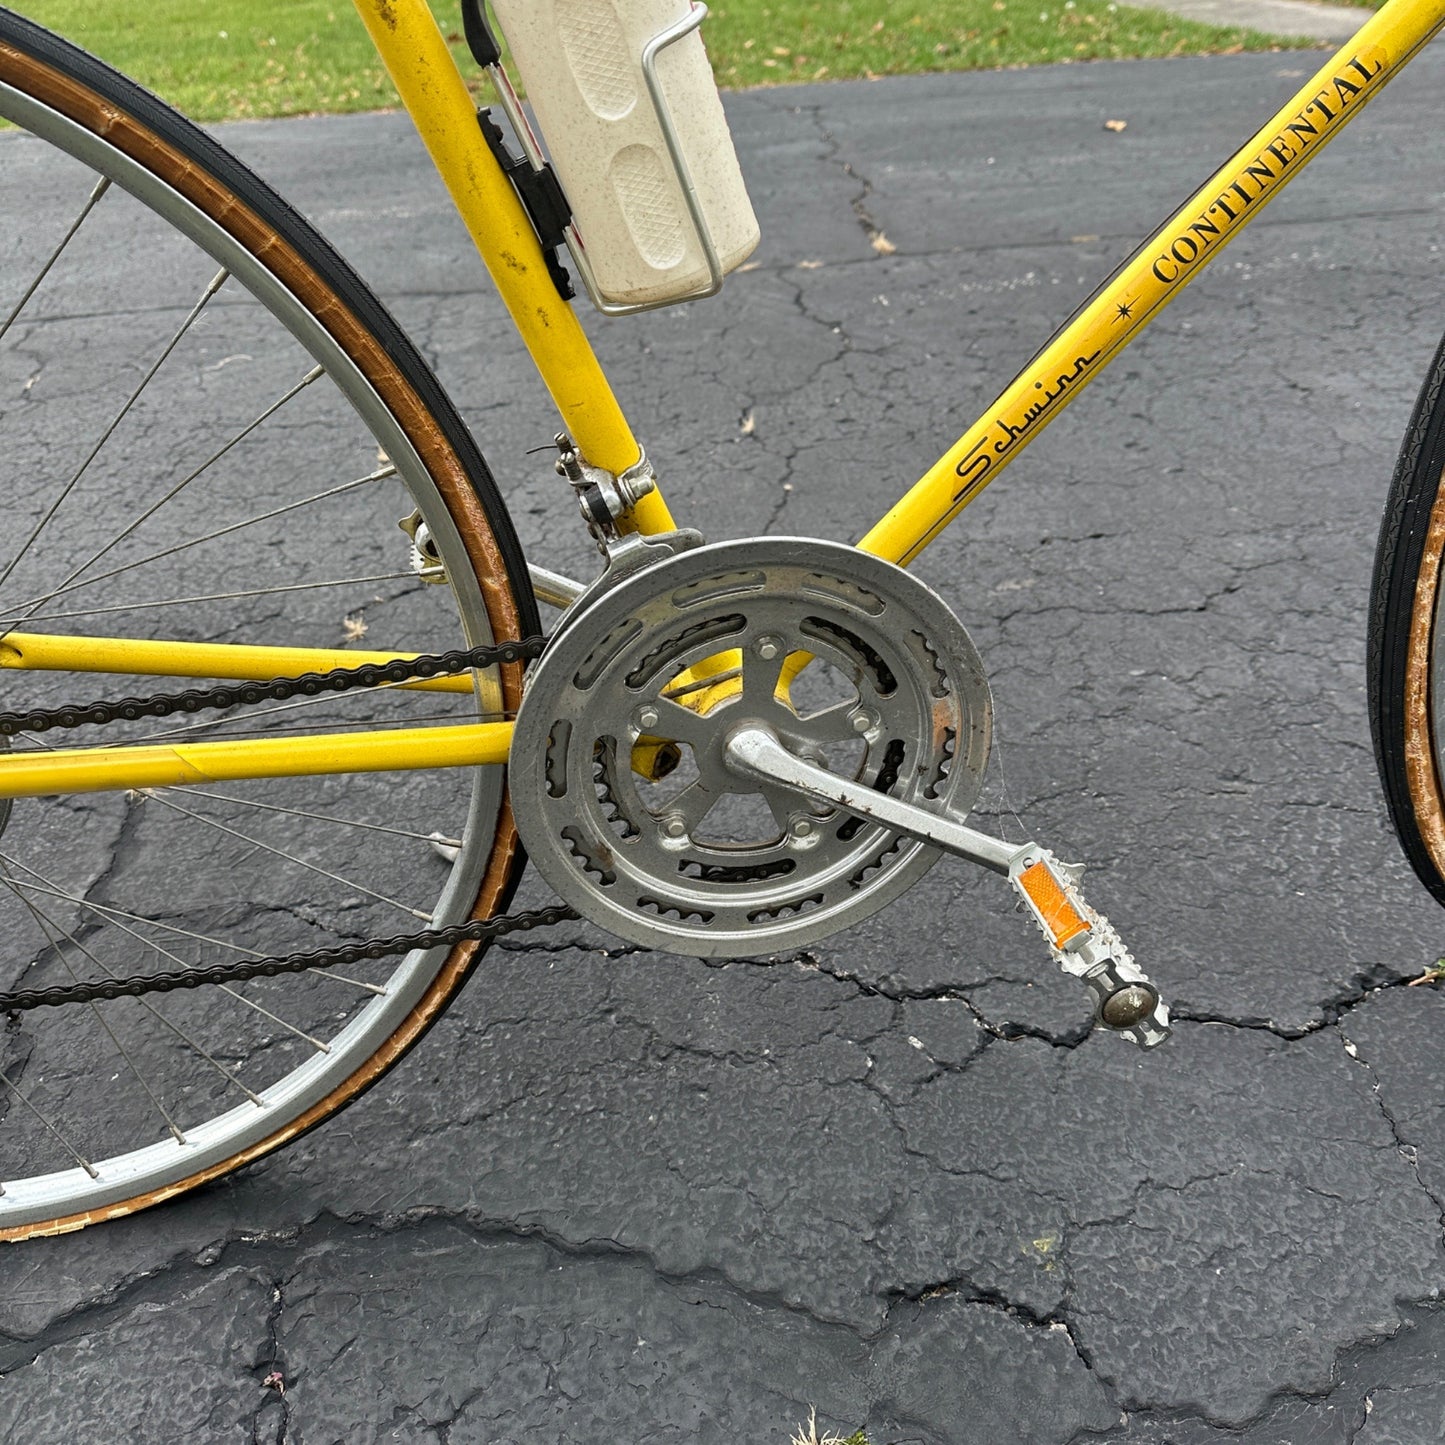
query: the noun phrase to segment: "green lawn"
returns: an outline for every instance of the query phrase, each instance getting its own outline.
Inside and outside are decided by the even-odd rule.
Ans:
[[[398,105],[396,94],[349,0],[232,0],[225,5],[206,0],[6,0],[13,8],[107,60],[192,116],[203,120],[376,109]],[[452,32],[461,31],[457,0],[444,0],[434,6],[440,22]],[[458,53],[475,70],[458,33]]]
[[[1166,56],[1263,48],[1282,43],[1258,32],[1205,26],[1103,0],[826,0],[716,0],[704,31],[720,82],[725,87],[1132,56]],[[21,12],[87,47],[201,120],[382,108],[398,103],[363,27],[347,0],[234,0],[222,6],[205,0],[8,0]],[[470,76],[476,70],[461,41],[458,0],[433,0],[433,8]]]
[[[729,88],[786,82],[1145,56],[1157,57],[1266,48],[1288,43],[1253,31],[1196,24],[1155,10],[1131,8],[1108,0],[826,0],[709,0],[712,12],[704,30],[719,82]]]

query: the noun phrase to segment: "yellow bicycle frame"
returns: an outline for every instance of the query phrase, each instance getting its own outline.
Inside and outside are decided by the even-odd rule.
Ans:
[[[1445,0],[1390,0],[1142,246],[1028,364],[985,412],[857,544],[864,550],[905,566],[921,552],[1327,144],[1445,23]],[[425,0],[353,0],[571,436],[589,461],[617,474],[638,462],[640,449],[572,307],[558,296],[527,214],[480,132],[473,101]],[[0,798],[286,775],[471,765],[505,761],[511,728],[507,722],[158,747],[95,748],[0,757]],[[10,636],[0,648],[0,666],[111,670],[147,675],[263,678],[399,655],[28,635]],[[632,519],[643,533],[670,530],[675,524],[659,491],[639,503]],[[468,691],[470,678],[438,679],[416,686]]]

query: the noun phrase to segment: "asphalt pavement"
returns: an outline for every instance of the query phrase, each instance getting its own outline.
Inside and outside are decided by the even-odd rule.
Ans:
[[[783,1442],[805,1417],[880,1445],[1419,1445],[1445,1435],[1443,994],[1405,984],[1445,952],[1445,919],[1408,874],[1382,814],[1365,719],[1363,643],[1372,546],[1395,451],[1445,317],[1441,280],[1445,52],[1436,46],[1366,113],[919,562],[979,644],[995,694],[998,744],[982,816],[1089,865],[1088,883],[1175,1007],[1176,1037],[1151,1055],[1090,1032],[1082,990],[1056,973],[996,879],[947,862],[867,926],[784,959],[721,965],[627,950],[578,925],[544,945],[498,949],[421,1049],[340,1119],[238,1177],[141,1216],[0,1254],[0,1438],[28,1444],[83,1440]],[[727,101],[765,241],[719,300],[590,327],[680,516],[717,538],[767,532],[853,538],[928,465],[1140,235],[1301,83],[1315,57],[1284,52],[856,82],[740,94]],[[554,568],[583,570],[590,549],[544,456],[555,423],[403,115],[367,115],[215,128],[342,246],[433,358],[501,478],[526,543]]]
[[[1338,43],[1348,40],[1375,13],[1367,8],[1316,2],[1312,0],[1170,0],[1157,7],[1186,18],[1214,25],[1243,26],[1272,35],[1310,38]]]

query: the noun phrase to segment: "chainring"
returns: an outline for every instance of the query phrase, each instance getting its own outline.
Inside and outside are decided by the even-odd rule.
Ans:
[[[946,604],[912,574],[851,547],[813,539],[767,538],[699,546],[635,573],[570,617],[530,675],[515,729],[510,768],[512,807],[528,854],[557,893],[590,920],[644,947],[694,956],[751,956],[805,945],[868,916],[910,886],[938,859],[938,851],[844,812],[814,807],[785,788],[750,783],[725,766],[726,739],[740,725],[762,723],[798,754],[880,791],[962,818],[977,799],[989,750],[991,701],[978,652]],[[673,765],[652,782],[661,758]]]

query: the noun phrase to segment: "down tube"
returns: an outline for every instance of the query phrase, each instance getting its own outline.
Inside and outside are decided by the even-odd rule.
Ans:
[[[916,557],[1106,366],[1404,65],[1445,22],[1445,0],[1391,0],[1340,51],[1181,208],[1051,340],[978,421],[859,542],[860,549],[904,565]]]

